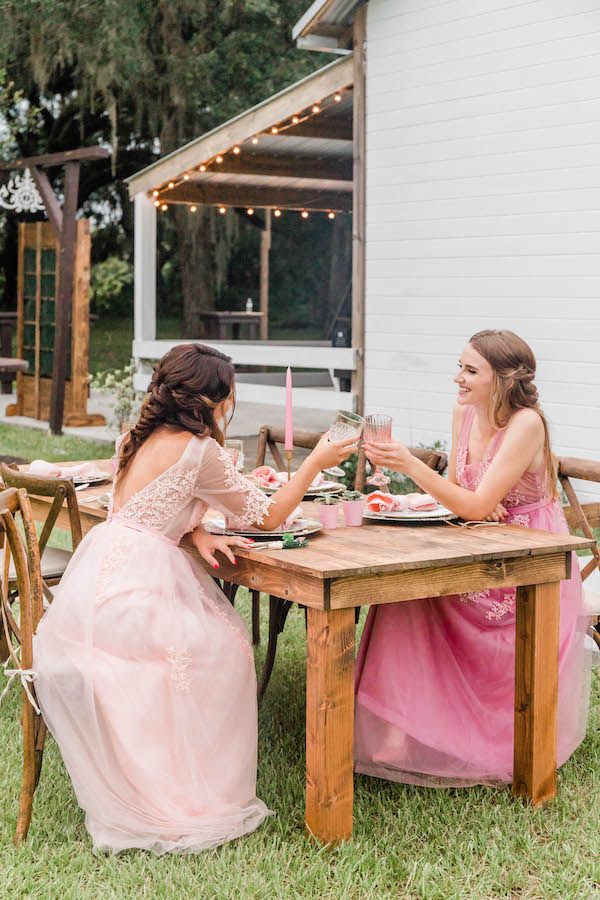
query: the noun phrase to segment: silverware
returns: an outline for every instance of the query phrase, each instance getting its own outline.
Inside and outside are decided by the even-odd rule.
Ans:
[[[90,483],[86,483],[78,485],[74,488],[76,492],[81,491],[90,487]]]

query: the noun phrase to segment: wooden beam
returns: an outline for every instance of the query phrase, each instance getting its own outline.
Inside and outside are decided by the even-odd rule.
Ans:
[[[329,179],[316,177],[297,177],[293,172],[286,175],[226,173],[219,171],[212,170],[205,173],[198,173],[180,186],[197,185],[208,185],[215,188],[222,185],[234,187],[246,188],[291,189],[295,190],[304,189],[316,191],[351,193],[353,189],[352,179],[346,180]],[[167,200],[175,188],[161,192],[159,199]]]
[[[110,157],[111,153],[108,149],[97,146],[82,148],[50,154],[28,157],[24,157],[8,162],[0,162],[0,170],[7,170],[31,168],[33,166],[45,168],[64,165],[68,162],[79,162],[97,160]]]
[[[366,6],[362,5],[357,11],[354,22],[353,83],[353,148],[354,170],[352,257],[352,345],[357,351],[357,369],[352,375],[352,390],[357,396],[357,412],[362,413],[364,406],[364,349],[365,327],[365,243],[366,221],[366,77],[365,73],[366,41]]]
[[[350,212],[352,208],[352,196],[346,191],[334,192],[311,189],[294,190],[290,188],[276,188],[244,186],[238,187],[227,185],[218,186],[194,184],[189,181],[164,194],[164,200],[169,203],[190,203],[216,206],[220,205],[241,207],[322,210],[331,209]]]
[[[35,166],[31,165],[30,169],[32,177],[43,201],[46,213],[56,233],[57,240],[60,240],[63,224],[63,213],[55,193],[45,172]]]
[[[326,158],[273,155],[243,154],[239,156],[228,154],[220,165],[213,164],[207,169],[207,173],[214,172],[222,173],[282,175],[295,178],[330,179],[345,181],[352,181],[353,165],[351,157]],[[201,173],[194,173],[191,180],[196,180]]]
[[[266,131],[279,122],[288,118],[323,98],[352,85],[353,71],[352,59],[348,58],[331,64],[291,86],[283,91],[169,155],[128,180],[129,195],[132,199],[137,193],[151,190],[161,185],[236,145],[240,145],[255,135]]]
[[[55,435],[60,435],[62,431],[64,408],[67,352],[74,283],[74,264],[76,233],[76,217],[78,197],[80,161],[66,163],[65,168],[63,213],[60,249],[59,271],[55,315],[55,334],[50,409],[50,432]]]
[[[261,231],[260,252],[260,310],[263,314],[260,326],[260,336],[261,340],[268,340],[269,322],[268,323],[269,309],[269,256],[271,245],[271,209],[265,210],[265,229]]]
[[[353,133],[352,122],[352,118],[339,116],[333,117],[322,117],[315,116],[287,130],[280,133],[280,137],[301,137],[347,141],[351,141]]]

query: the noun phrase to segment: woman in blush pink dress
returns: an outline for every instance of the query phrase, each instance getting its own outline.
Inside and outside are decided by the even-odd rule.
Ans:
[[[216,550],[233,558],[232,546],[250,544],[242,539],[208,536],[199,526],[208,505],[223,511],[238,528],[256,525],[267,530],[281,524],[298,503],[318,471],[346,459],[353,451],[350,441],[330,443],[324,438],[272,501],[234,467],[223,445],[222,423],[233,404],[234,370],[229,358],[208,347],[188,343],[172,349],[156,366],[139,421],[120,443],[117,472],[108,520],[94,528],[80,544],[39,627],[34,644],[35,689],[45,719],[58,744],[96,849],[116,851],[134,847],[161,852],[193,852],[218,845],[256,829],[270,811],[256,795],[257,729],[256,684],[253,656],[245,625],[192,551],[194,547],[217,568]]]
[[[355,755],[357,771],[392,780],[430,786],[465,786],[478,783],[506,782],[512,780],[515,628],[515,589],[503,588],[371,607],[357,660]],[[549,444],[548,429],[534,382],[536,363],[532,351],[521,338],[509,331],[483,331],[473,336],[462,353],[456,380],[459,400],[453,417],[453,440],[447,480],[428,468],[398,442],[364,445],[371,462],[402,472],[447,507],[466,520],[490,519],[565,534],[568,530],[556,492],[556,471]],[[584,670],[581,581],[577,561],[573,560],[571,579],[561,583],[560,622],[558,764],[565,763],[584,737],[587,717],[587,681]]]

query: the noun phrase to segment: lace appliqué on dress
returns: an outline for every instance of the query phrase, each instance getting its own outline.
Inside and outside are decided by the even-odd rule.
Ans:
[[[134,495],[119,511],[119,518],[125,520],[132,520],[149,528],[163,530],[175,513],[187,503],[192,495],[196,474],[195,469],[189,469],[182,471],[184,467],[180,464],[176,464]]]
[[[530,516],[527,514],[517,514],[511,517],[510,524],[521,525],[521,526],[530,527],[531,523]]]
[[[124,537],[119,542],[112,545],[107,550],[99,570],[96,585],[96,606],[100,605],[111,597],[110,587],[129,560],[131,555],[132,543]]]
[[[485,614],[487,620],[498,620],[502,618],[506,615],[515,611],[516,591],[513,590],[512,592],[504,594],[503,601],[492,601],[491,607]]]
[[[191,679],[188,670],[192,662],[192,658],[188,649],[178,650],[172,646],[167,649],[167,660],[171,667],[170,678],[173,683],[175,692],[182,694],[189,694],[191,691]]]
[[[235,468],[230,456],[223,447],[219,447],[219,456],[225,468],[225,476],[226,486],[235,489],[245,495],[244,510],[239,516],[228,516],[229,528],[241,530],[255,523],[262,523],[272,500]]]

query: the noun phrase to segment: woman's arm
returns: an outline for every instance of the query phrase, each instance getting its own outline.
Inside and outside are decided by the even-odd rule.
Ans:
[[[507,427],[507,431],[501,446],[475,491],[465,489],[438,474],[412,455],[404,445],[398,442],[383,444],[364,444],[367,455],[375,464],[399,471],[413,479],[421,488],[462,518],[482,520],[493,513],[501,501],[529,467],[544,443],[544,431],[541,419],[534,410],[522,410],[511,418]]]

